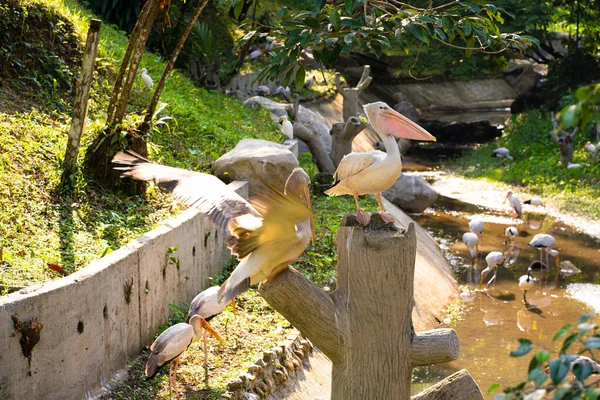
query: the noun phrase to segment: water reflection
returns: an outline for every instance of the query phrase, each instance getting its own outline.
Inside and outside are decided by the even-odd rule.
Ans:
[[[521,220],[513,221],[508,214],[498,213],[442,196],[434,209],[414,218],[436,238],[444,243],[444,250],[460,283],[464,284],[460,296],[465,306],[465,315],[453,327],[461,339],[461,354],[459,360],[439,366],[421,367],[415,370],[414,379],[420,384],[414,388],[414,393],[462,368],[467,368],[485,393],[492,383],[498,382],[504,387],[526,378],[529,357],[509,358],[508,353],[517,348],[517,338],[527,338],[533,341],[537,348],[556,353],[557,349],[552,340],[555,333],[566,323],[575,322],[578,316],[593,309],[600,312],[600,286],[589,283],[600,283],[600,242],[589,236],[575,231],[570,227],[542,213],[526,213]],[[481,271],[486,267],[485,257],[492,251],[503,252],[506,262],[498,270],[496,283],[481,292],[475,290],[479,284]],[[475,217],[483,218],[485,224],[484,237],[472,267],[467,247],[462,240],[462,235],[469,231],[468,222]],[[540,263],[539,251],[528,246],[532,237],[539,233],[551,234],[556,240],[554,248],[560,252],[561,261],[550,258]],[[518,278],[526,273],[531,265],[534,287],[526,293],[528,304],[523,304]],[[506,241],[505,228],[515,226],[519,233],[512,240]]]

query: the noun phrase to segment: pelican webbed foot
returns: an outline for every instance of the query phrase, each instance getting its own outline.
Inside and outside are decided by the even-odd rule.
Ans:
[[[371,213],[363,211],[364,210],[358,210],[357,213],[357,221],[360,225],[364,226],[368,226],[371,220]]]
[[[388,224],[392,224],[396,221],[395,220],[393,216],[390,212],[386,211],[382,211],[381,213],[380,211],[380,216],[383,221]]]

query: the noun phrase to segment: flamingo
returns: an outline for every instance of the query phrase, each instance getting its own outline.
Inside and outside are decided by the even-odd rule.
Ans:
[[[504,263],[505,259],[503,253],[496,251],[492,251],[487,255],[485,259],[488,266],[481,272],[481,278],[479,286],[479,289],[481,289],[486,276],[489,272],[493,271],[494,273],[493,281],[496,282],[497,274],[498,267]]]
[[[292,124],[287,117],[287,116],[283,115],[285,116],[280,117],[279,121],[280,123],[280,128],[285,137],[290,140],[294,138],[293,131],[293,126]]]
[[[143,68],[141,71],[141,77],[143,82],[148,89],[152,90],[154,84],[152,79],[148,74],[148,72],[146,68]]]
[[[190,344],[199,340],[201,335],[201,331],[206,330],[218,339],[221,343],[225,344],[225,342],[210,326],[200,315],[194,315],[190,318],[189,323],[179,323],[170,327],[160,334],[158,338],[153,342],[150,348],[152,352],[146,364],[145,373],[149,379],[156,375],[161,366],[169,362],[169,392],[171,397],[172,390],[172,386],[176,386],[176,374],[179,362],[179,358],[185,351]],[[175,363],[175,367],[173,371],[173,363]]]
[[[519,278],[519,281],[518,286],[521,291],[523,291],[523,303],[527,305],[526,295],[527,291],[532,289],[534,284],[533,279],[531,275],[531,268],[528,268],[527,273],[527,275],[524,275]]]
[[[385,222],[390,223],[394,221],[393,216],[385,210],[380,194],[391,187],[401,175],[402,167],[400,153],[394,136],[418,140],[437,140],[432,135],[415,123],[391,108],[385,102],[376,102],[364,105],[364,110],[370,123],[385,145],[387,154],[378,150],[360,153],[350,153],[343,157],[334,175],[334,186],[324,192],[330,196],[349,194],[354,196],[357,213],[357,221],[364,226],[368,225],[371,217],[369,213],[364,212],[360,209],[357,196],[367,194],[376,194],[380,209],[382,210],[381,217]]]
[[[546,252],[546,261],[545,265],[548,265],[548,252],[552,247],[554,245],[555,241],[554,237],[548,234],[536,234],[530,242],[529,246],[537,248],[540,252],[540,264],[544,265],[542,261],[542,251],[545,250]]]
[[[498,158],[501,160],[505,158],[509,159],[510,161],[514,161],[514,157],[510,156],[510,152],[507,148],[501,147],[499,148],[498,148],[493,151],[491,156],[494,157]]]
[[[467,247],[470,255],[471,261],[471,265],[473,268],[474,264],[474,261],[477,255],[477,247],[479,238],[478,238],[477,234],[476,234],[472,232],[468,232],[464,234],[463,235],[463,241]]]
[[[125,172],[120,176],[145,181],[153,180],[173,193],[176,198],[189,205],[196,207],[220,228],[229,230],[229,234],[226,240],[233,254],[236,254],[240,262],[229,278],[222,285],[217,295],[218,300],[228,303],[252,285],[273,277],[297,259],[307,246],[310,240],[314,241],[314,228],[310,203],[310,178],[302,168],[295,168],[287,179],[283,193],[265,182],[268,190],[259,198],[252,203],[248,202],[215,176],[207,174],[155,164],[132,152],[125,153],[119,152],[112,161],[121,166],[116,168]]]
[[[513,212],[513,218],[517,219],[521,217],[522,213],[522,206],[520,201],[516,195],[514,195],[512,191],[508,191],[507,195],[504,201],[509,200],[509,202]]]

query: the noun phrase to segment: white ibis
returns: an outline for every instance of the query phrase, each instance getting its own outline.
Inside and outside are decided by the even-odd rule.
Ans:
[[[315,79],[314,75],[310,75],[312,76],[304,83],[303,88],[306,89],[310,89],[313,85],[315,83]]]
[[[508,200],[510,204],[513,214],[513,218],[517,219],[521,217],[522,213],[522,206],[520,201],[516,195],[514,195],[512,191],[508,191],[507,195],[504,201]]]
[[[260,85],[256,90],[256,93],[260,96],[266,97],[267,96],[270,94],[270,90],[268,86],[264,85]]]
[[[554,237],[548,234],[536,234],[530,242],[529,246],[537,248],[540,252],[540,262],[543,266],[542,257],[542,251],[546,251],[546,265],[548,265],[548,252],[552,247],[554,245],[555,241]]]
[[[512,226],[511,227],[507,227],[504,232],[507,242],[512,243],[515,239],[515,238],[518,233],[518,231],[516,227]]]
[[[531,205],[540,206],[544,206],[543,203],[542,199],[535,197],[532,198],[525,201],[524,200],[524,204]]]
[[[272,277],[296,260],[312,239],[314,244],[314,228],[310,203],[310,177],[300,168],[295,168],[287,179],[283,193],[266,183],[268,189],[261,197],[251,203],[240,196],[215,176],[192,171],[155,164],[132,152],[125,153],[121,152],[113,158],[113,163],[120,165],[117,169],[124,171],[121,176],[145,181],[154,180],[158,185],[167,189],[180,201],[197,208],[219,227],[229,232],[226,242],[240,262],[229,278],[221,287],[218,294],[218,300],[227,303],[242,293],[251,285]]]
[[[261,55],[262,53],[260,49],[255,49],[257,50],[254,50],[249,53],[248,60],[251,61],[258,59]]]
[[[531,270],[532,269],[528,268],[527,275],[524,275],[519,278],[519,282],[518,285],[519,289],[523,292],[523,303],[527,304],[526,295],[527,291],[532,289],[534,285],[533,279],[531,275]]]
[[[471,261],[471,266],[474,266],[474,261],[477,255],[478,238],[477,234],[476,234],[472,232],[468,232],[464,234],[463,235],[463,241],[467,247],[470,255]]]
[[[362,153],[353,152],[343,157],[334,175],[334,186],[326,191],[325,193],[331,196],[350,194],[354,196],[357,213],[357,219],[359,223],[365,226],[370,222],[370,214],[362,211],[358,204],[358,195],[375,194],[382,212],[381,216],[384,221],[390,223],[394,221],[393,216],[386,211],[381,198],[381,193],[391,187],[401,175],[402,167],[400,153],[394,136],[417,140],[437,140],[432,135],[415,123],[391,108],[385,102],[376,102],[364,105],[364,110],[370,123],[385,145],[387,153],[376,150]]]
[[[143,82],[148,89],[152,90],[154,84],[152,79],[148,74],[148,72],[146,68],[143,68],[141,71],[141,77]]]
[[[514,161],[514,157],[511,156],[510,153],[509,149],[503,147],[499,147],[501,148],[498,148],[493,151],[491,156],[494,157],[498,158],[501,160],[505,158],[511,160],[509,161]]]
[[[188,313],[187,322],[195,315],[202,317],[206,322],[208,324],[210,320],[224,311],[228,303],[217,301],[217,295],[220,288],[219,286],[213,286],[198,294],[192,301]],[[204,355],[204,365],[206,366],[208,362],[207,337],[207,332],[205,329],[203,333]],[[235,301],[233,298],[231,304],[232,304],[234,315],[236,314],[236,308]]]
[[[575,169],[579,169],[583,167],[583,165],[578,163],[574,163],[568,162],[567,169],[571,170]]]
[[[494,273],[493,280],[495,285],[497,275],[498,267],[504,263],[505,258],[502,252],[494,251],[488,254],[485,259],[488,266],[481,272],[481,278],[479,286],[480,290],[486,277],[487,273],[488,275],[492,270]]]
[[[176,374],[179,362],[179,358],[185,351],[190,344],[199,340],[201,336],[201,331],[206,330],[224,344],[225,342],[206,322],[200,315],[195,315],[190,318],[189,323],[179,323],[170,327],[160,334],[158,338],[153,343],[150,348],[152,352],[146,364],[145,373],[148,378],[152,378],[164,364],[169,363],[169,391],[171,395],[171,387],[176,385]],[[173,371],[173,362],[175,362],[175,367]]]
[[[293,125],[285,115],[279,118],[281,132],[282,132],[285,137],[290,140],[294,138],[293,129]]]

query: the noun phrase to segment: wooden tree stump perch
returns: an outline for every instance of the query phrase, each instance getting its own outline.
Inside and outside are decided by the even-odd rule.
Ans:
[[[559,129],[558,121],[554,117],[554,113],[552,112],[551,117],[553,125],[553,129],[550,133],[552,140],[558,145],[561,156],[561,160],[565,163],[571,162],[574,149],[574,138],[578,132],[578,127],[574,128],[572,132],[568,132],[562,129]]]
[[[416,233],[412,222],[405,231],[383,223],[378,213],[374,214],[370,225],[364,228],[357,223],[354,215],[345,216],[337,235],[337,289],[331,294],[326,293],[291,267],[259,286],[259,291],[269,304],[282,314],[333,361],[331,400],[355,400],[368,398],[395,399],[406,399],[410,397],[412,366],[451,361],[457,358],[459,351],[458,337],[452,329],[433,330],[413,335],[411,317],[413,298],[414,269],[416,256]]]
[[[466,369],[463,369],[432,386],[426,389],[422,392],[412,397],[411,400],[452,400],[456,399],[467,400],[483,400],[483,396],[479,387],[473,378]]]
[[[335,73],[335,84],[338,91],[343,97],[343,120],[346,121],[351,117],[357,117],[361,111],[360,108],[359,97],[362,92],[369,86],[372,81],[372,77],[370,77],[370,66],[365,64],[360,80],[356,87],[345,87],[341,81],[341,74],[338,72]]]

